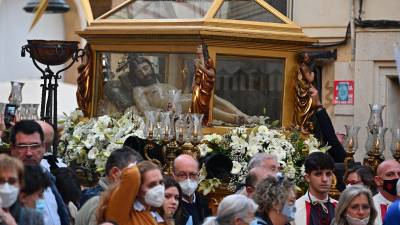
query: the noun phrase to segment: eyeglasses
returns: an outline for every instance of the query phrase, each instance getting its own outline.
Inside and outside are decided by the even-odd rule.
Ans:
[[[362,184],[362,181],[358,181],[350,180],[352,181],[347,181],[347,185],[353,185]]]
[[[350,209],[356,211],[366,211],[370,210],[370,206],[367,204],[357,204],[349,206]]]
[[[5,179],[1,177],[0,178],[0,185],[5,185],[3,184],[7,183],[11,185],[15,185],[18,181],[18,178],[14,177],[11,177],[7,179]]]
[[[184,179],[190,178],[192,180],[197,180],[199,176],[199,173],[191,172],[192,173],[179,172],[174,174],[176,175],[175,176],[178,178],[183,180]]]
[[[25,151],[29,149],[33,151],[36,151],[42,148],[42,144],[36,143],[32,143],[34,144],[19,144],[15,145],[15,149],[19,150],[20,151]]]

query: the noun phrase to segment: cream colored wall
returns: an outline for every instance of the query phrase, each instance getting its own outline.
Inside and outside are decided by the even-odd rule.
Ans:
[[[350,5],[349,0],[317,0],[319,1],[311,0],[293,0],[293,19],[297,24],[301,26],[306,34],[310,36],[319,38],[323,41],[331,41],[339,39],[343,37],[346,31],[346,28],[349,21],[350,15]]]
[[[321,38],[321,40],[328,39],[333,39],[343,37],[345,34],[346,28],[350,20],[350,11],[353,0],[317,0],[319,1],[311,0],[291,0],[293,3],[293,19],[297,24],[301,26],[306,34],[313,37]],[[400,6],[400,1],[396,0],[363,0],[363,8],[361,16],[363,20],[400,20],[400,13],[398,13]],[[355,4],[355,16],[358,17],[359,1],[361,0],[354,0]]]
[[[400,12],[399,14],[400,7],[400,1],[398,0],[364,0],[363,3],[363,10],[362,19],[365,20],[400,20]]]
[[[398,114],[400,110],[400,89],[394,59],[393,47],[395,42],[400,45],[400,29],[365,29],[357,28],[355,34],[355,46],[349,40],[345,46],[335,47],[339,50],[337,60],[324,66],[322,83],[323,87],[323,100],[333,121],[336,131],[344,132],[344,125],[348,124],[362,127],[359,134],[359,149],[355,156],[357,161],[361,160],[365,153],[364,146],[367,135],[366,127],[369,116],[369,103],[378,103],[388,105],[384,110],[383,120],[386,127],[400,127],[400,118]],[[351,0],[338,0],[334,1],[324,0],[315,1],[311,0],[293,0],[294,4],[293,17],[294,22],[301,26],[307,35],[318,38],[322,42],[343,40],[350,17]],[[363,0],[363,12],[361,16],[363,20],[400,20],[400,15],[398,11],[400,7],[400,0]],[[355,80],[355,105],[332,105],[333,91],[333,80]],[[386,150],[384,154],[386,158],[392,158],[388,150],[392,135],[388,131],[386,135]],[[355,0],[355,17],[358,17],[358,8],[359,0]],[[353,62],[351,58],[351,49],[355,48],[355,57]]]

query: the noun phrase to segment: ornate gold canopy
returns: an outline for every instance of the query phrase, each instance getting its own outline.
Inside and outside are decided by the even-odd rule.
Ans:
[[[229,86],[230,90],[219,93],[233,91],[239,97],[241,92],[256,89],[259,93],[264,88],[272,91],[253,98],[258,100],[264,98],[264,105],[268,103],[271,96],[275,96],[273,101],[281,104],[268,105],[268,110],[272,112],[276,109],[284,126],[292,125],[294,116],[295,92],[297,64],[296,55],[302,48],[316,41],[305,35],[300,27],[265,1],[261,0],[214,0],[152,1],[147,0],[133,1],[127,1],[91,22],[85,30],[77,33],[88,41],[87,48],[91,59],[88,64],[82,65],[79,81],[79,92],[78,101],[79,105],[90,116],[98,115],[104,93],[104,86],[108,80],[104,77],[102,61],[105,53],[112,54],[140,53],[153,59],[155,55],[166,54],[170,65],[176,54],[194,54],[199,43],[207,43],[210,57],[217,64],[216,84]],[[255,78],[239,80],[245,84],[236,86],[231,76],[223,81],[217,77],[222,76],[224,72],[240,62],[245,63],[233,73],[252,74]],[[261,78],[259,65],[270,62],[274,64],[277,59],[282,67],[276,70],[267,69],[262,73],[269,74],[267,80]],[[170,82],[169,76],[178,76],[170,69],[166,76],[165,80]],[[242,100],[246,110],[249,100]],[[257,84],[264,82],[264,86]],[[254,64],[255,68],[250,67]]]

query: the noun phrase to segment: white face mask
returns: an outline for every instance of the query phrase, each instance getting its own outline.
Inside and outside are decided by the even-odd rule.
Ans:
[[[369,217],[367,217],[363,219],[354,218],[348,215],[346,215],[346,219],[349,225],[367,225],[369,221]]]
[[[9,208],[11,206],[16,202],[19,192],[19,188],[14,186],[7,183],[0,185],[0,193],[1,203],[2,201],[1,207],[5,208]]]
[[[183,181],[178,182],[182,190],[183,194],[187,195],[185,196],[190,196],[194,193],[198,186],[198,182],[190,179],[187,179]]]
[[[153,207],[159,207],[163,204],[165,196],[165,189],[164,185],[158,185],[148,190],[145,195],[145,203]]]

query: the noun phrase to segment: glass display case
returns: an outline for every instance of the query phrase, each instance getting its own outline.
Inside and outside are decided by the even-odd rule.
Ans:
[[[165,108],[168,100],[168,91],[172,89],[182,90],[182,101],[187,101],[184,107],[188,108],[190,105],[193,68],[193,62],[194,54],[153,53],[133,52],[118,53],[104,52],[99,52],[99,55],[102,60],[102,77],[104,85],[104,95],[100,97],[101,101],[98,102],[98,110],[97,115],[109,114],[115,112],[123,112],[129,109],[135,110],[143,116],[145,110]]]
[[[216,72],[213,96],[213,118],[224,123],[237,125],[248,122],[254,116],[265,116],[282,121],[283,125],[289,125],[293,122],[294,104],[294,93],[297,67],[296,54],[302,49],[315,41],[303,33],[301,28],[263,0],[173,0],[160,1],[141,0],[126,2],[91,22],[85,30],[77,33],[88,41],[86,48],[89,57],[86,64],[80,66],[80,76],[78,82],[78,103],[88,116],[94,116],[131,110],[143,115],[145,110],[166,108],[167,101],[167,92],[172,89],[181,90],[182,111],[188,111],[191,103],[192,88],[195,71],[196,48],[200,44],[207,44],[209,56],[214,63]]]

